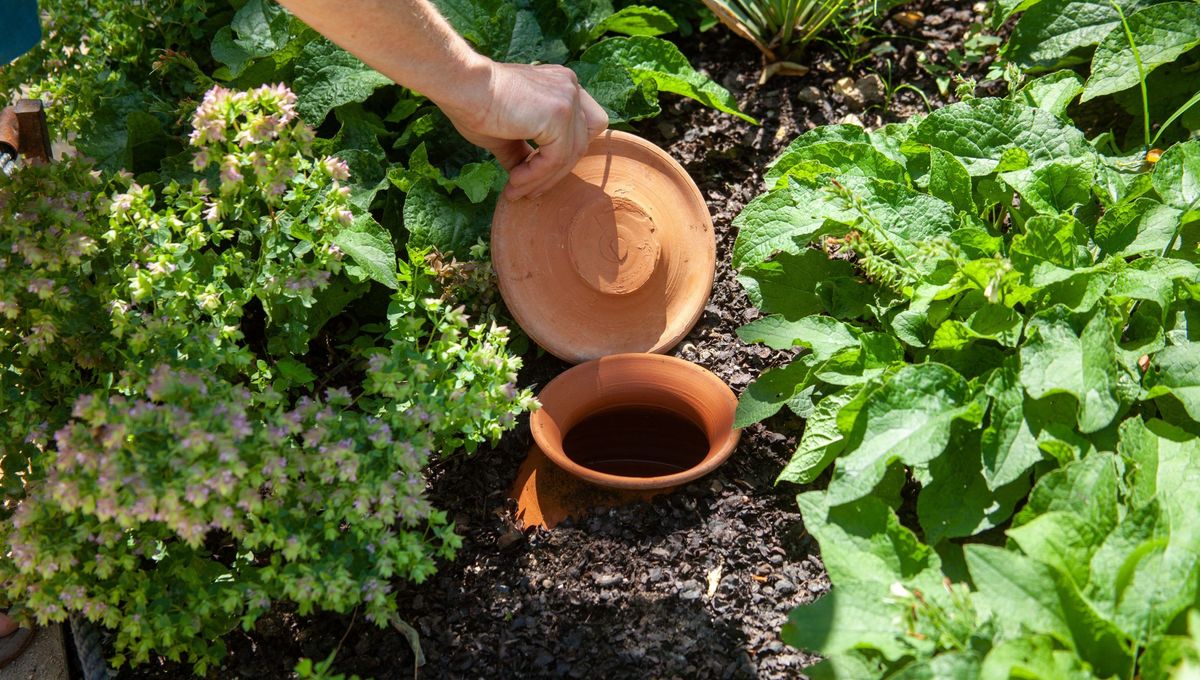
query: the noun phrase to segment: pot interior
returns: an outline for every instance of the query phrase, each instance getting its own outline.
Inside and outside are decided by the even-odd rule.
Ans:
[[[612,407],[586,415],[569,429],[563,438],[562,448],[567,457],[583,467],[605,474],[640,478],[659,477],[684,472],[700,464],[710,454],[711,444],[704,430],[694,417],[664,405],[631,404]]]

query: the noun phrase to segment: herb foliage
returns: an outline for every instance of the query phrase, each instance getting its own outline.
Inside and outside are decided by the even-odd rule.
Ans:
[[[786,410],[807,420],[805,431],[780,481],[807,483],[828,478],[827,488],[798,496],[806,527],[817,539],[834,587],[832,593],[792,612],[783,639],[827,658],[807,671],[813,677],[1168,677],[1176,665],[1197,660],[1200,547],[1187,480],[1200,474],[1200,265],[1200,142],[1177,143],[1156,163],[1102,154],[1061,116],[1068,101],[1048,80],[1009,99],[973,99],[874,132],[847,125],[821,127],[799,136],[766,171],[767,190],[739,214],[733,258],[749,297],[767,315],[738,330],[743,339],[797,352],[789,364],[763,373],[740,397],[737,420],[742,427]]]

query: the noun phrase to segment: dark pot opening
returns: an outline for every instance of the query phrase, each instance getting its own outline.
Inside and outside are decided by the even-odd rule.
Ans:
[[[674,410],[655,405],[630,405],[606,409],[587,416],[571,427],[563,439],[562,448],[567,457],[579,465],[604,474],[640,478],[659,477],[687,471],[703,462],[709,454],[711,444],[703,428],[692,419]]]

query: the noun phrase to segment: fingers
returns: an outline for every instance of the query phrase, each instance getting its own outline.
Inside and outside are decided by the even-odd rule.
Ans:
[[[486,148],[494,154],[498,161],[505,170],[511,172],[528,158],[534,151],[533,147],[527,142],[523,140],[496,140],[496,143],[486,144]]]

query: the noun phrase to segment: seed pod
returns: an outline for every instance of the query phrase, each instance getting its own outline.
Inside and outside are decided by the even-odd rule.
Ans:
[[[1144,373],[1149,370],[1150,363],[1150,359],[1148,355],[1143,355],[1139,358],[1138,363],[1139,369]]]
[[[1162,149],[1152,149],[1147,152],[1145,159],[1146,162],[1152,165],[1158,162],[1162,154]]]

